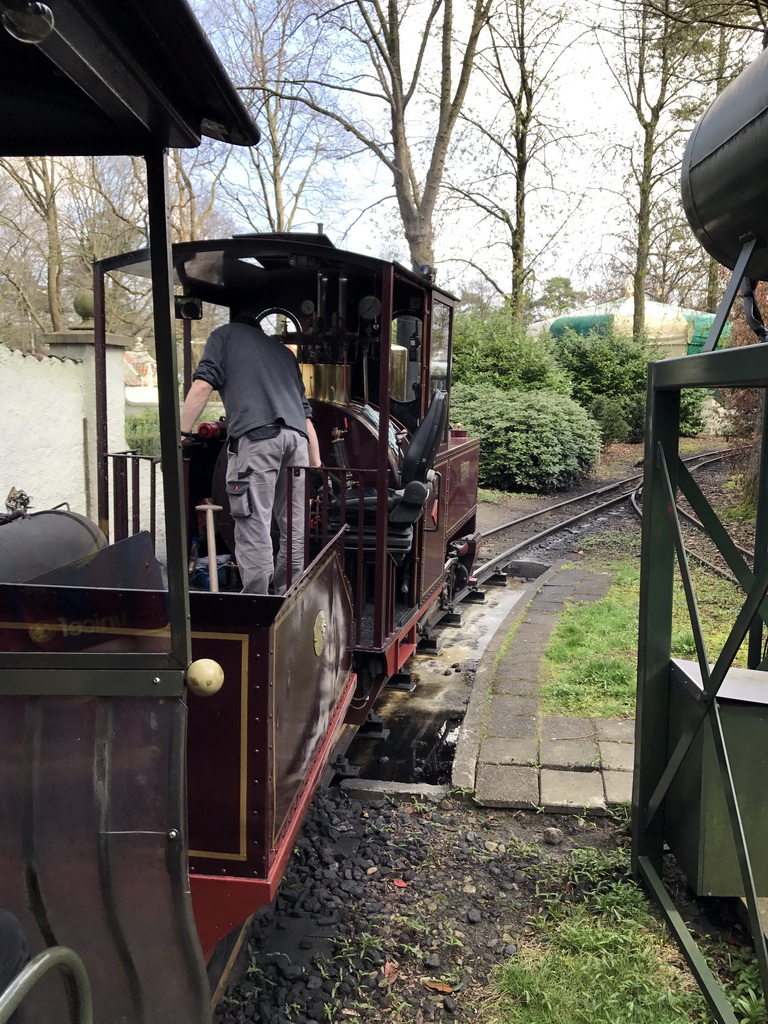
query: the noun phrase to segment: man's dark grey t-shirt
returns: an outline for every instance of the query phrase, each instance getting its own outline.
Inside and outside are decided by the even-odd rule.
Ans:
[[[251,431],[271,424],[280,423],[307,436],[306,419],[312,418],[312,411],[306,397],[298,362],[290,349],[258,328],[245,323],[232,323],[213,330],[207,340],[201,360],[193,376],[193,380],[204,380],[220,393],[226,411],[228,433],[231,438],[237,438]]]

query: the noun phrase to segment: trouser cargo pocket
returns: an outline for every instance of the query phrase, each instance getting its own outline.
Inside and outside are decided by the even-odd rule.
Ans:
[[[240,518],[244,518],[250,516],[252,511],[248,481],[244,480],[235,480],[226,482],[226,491],[229,499],[230,511],[233,517]]]

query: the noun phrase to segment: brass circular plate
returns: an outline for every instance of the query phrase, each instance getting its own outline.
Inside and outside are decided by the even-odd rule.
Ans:
[[[324,649],[327,629],[327,619],[324,611],[320,610],[317,615],[314,623],[313,632],[313,644],[314,652],[318,657]]]

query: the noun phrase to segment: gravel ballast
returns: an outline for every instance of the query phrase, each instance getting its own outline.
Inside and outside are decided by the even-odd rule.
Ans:
[[[478,1006],[488,996],[491,973],[533,935],[532,917],[540,910],[536,884],[548,862],[563,860],[574,846],[614,846],[623,832],[613,821],[557,817],[556,824],[563,837],[556,846],[546,844],[554,819],[539,813],[488,812],[452,798],[428,806],[377,799],[360,802],[333,788],[318,791],[274,904],[257,915],[249,936],[248,967],[241,981],[228,990],[217,1011],[217,1021],[263,1024],[308,1024],[332,1021],[476,1021]]]

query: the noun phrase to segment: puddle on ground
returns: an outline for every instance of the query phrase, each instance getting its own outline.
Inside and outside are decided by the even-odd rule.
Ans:
[[[350,764],[361,767],[360,778],[386,781],[440,784],[449,782],[461,721],[460,714],[447,719],[438,716],[416,714],[404,723],[384,723],[390,730],[387,740],[373,740],[359,736],[352,743],[347,753]]]
[[[373,780],[413,783],[445,784],[450,782],[452,764],[476,669],[485,648],[523,592],[523,588],[510,585],[506,588],[488,589],[484,603],[462,605],[462,623],[458,626],[443,626],[433,630],[439,646],[438,654],[415,654],[406,665],[417,688],[411,693],[385,689],[374,707],[374,713],[383,719],[382,728],[390,732],[386,738],[374,739],[362,732],[354,739],[346,754],[349,764],[360,768],[360,777]]]

